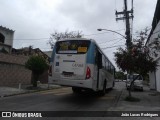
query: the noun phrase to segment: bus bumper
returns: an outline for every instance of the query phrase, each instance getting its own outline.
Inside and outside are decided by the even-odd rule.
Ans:
[[[92,79],[82,80],[76,80],[62,79],[64,80],[60,79],[62,80],[58,79],[55,79],[49,78],[48,83],[51,84],[60,85],[64,86],[75,87],[88,88],[94,90],[93,87],[93,81],[92,83],[93,80]]]

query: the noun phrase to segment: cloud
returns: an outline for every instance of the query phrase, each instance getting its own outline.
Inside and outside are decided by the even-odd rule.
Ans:
[[[73,21],[80,27],[87,30],[94,31],[99,27],[107,27],[111,28],[110,24],[112,23],[113,25],[113,20],[115,24],[116,23],[115,19],[115,15],[114,12],[115,12],[114,8],[110,5],[113,4],[113,0],[109,0],[105,1],[106,0],[101,1],[93,0],[84,0],[73,2],[73,0],[69,0],[65,1],[60,5],[58,9],[59,9],[59,13],[64,14],[62,15],[68,17],[72,18],[72,22]]]
[[[9,28],[15,30],[14,45],[13,47],[18,48],[24,47],[26,46],[33,45],[34,47],[38,47],[44,50],[48,50],[49,46],[47,44],[47,39],[25,41],[23,40],[19,41],[15,39],[24,39],[29,38],[33,39],[42,38],[49,38],[51,33],[55,30],[62,32],[66,31],[67,29],[72,31],[76,31],[78,30],[83,31],[84,37],[89,38],[95,39],[98,43],[105,42],[107,43],[101,44],[101,47],[105,47],[125,44],[125,40],[115,41],[112,39],[120,38],[122,37],[118,35],[110,32],[103,34],[96,34],[99,33],[103,33],[97,31],[97,28],[104,28],[114,30],[121,30],[120,33],[124,35],[125,33],[125,21],[120,21],[116,22],[115,10],[119,11],[123,11],[124,0],[11,0],[1,0],[0,9],[0,15],[1,25]],[[147,26],[151,26],[157,0],[134,0],[134,18],[133,25],[134,31],[140,30]],[[117,48],[104,49],[109,58],[113,59],[113,52]],[[130,11],[130,6],[131,0],[128,0],[128,7]]]

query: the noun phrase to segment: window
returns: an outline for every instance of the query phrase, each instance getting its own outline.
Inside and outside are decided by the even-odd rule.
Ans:
[[[102,59],[102,67],[105,68],[105,56],[103,54]]]
[[[69,40],[67,41],[61,41],[56,43],[56,53],[61,54],[71,54],[69,53],[74,54],[85,54],[88,50],[90,43],[90,41],[84,40]]]
[[[109,62],[110,61],[106,60],[106,68],[109,72]]]
[[[5,38],[3,34],[0,33],[0,43],[4,43]]]

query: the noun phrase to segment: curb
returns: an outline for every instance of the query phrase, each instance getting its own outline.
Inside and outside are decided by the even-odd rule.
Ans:
[[[123,88],[120,92],[120,93],[116,98],[114,102],[114,107],[116,107],[121,97],[124,90]]]
[[[51,88],[42,89],[38,90],[28,90],[24,92],[16,93],[5,95],[1,95],[0,98],[9,97],[18,95],[27,94],[39,92],[44,91],[56,89],[62,88],[61,87],[60,85],[59,87]]]

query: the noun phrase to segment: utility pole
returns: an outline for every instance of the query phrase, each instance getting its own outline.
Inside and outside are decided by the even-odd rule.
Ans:
[[[126,26],[126,33],[125,31],[126,37],[126,43],[128,50],[130,48],[132,44],[131,40],[130,27],[130,23],[129,19],[133,19],[133,0],[132,1],[132,9],[128,11],[127,8],[127,0],[124,0],[124,10],[121,12],[117,12],[117,10],[115,14],[116,16],[116,21],[121,20],[125,20]],[[118,17],[118,15],[124,15],[122,17]]]

